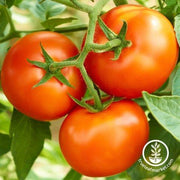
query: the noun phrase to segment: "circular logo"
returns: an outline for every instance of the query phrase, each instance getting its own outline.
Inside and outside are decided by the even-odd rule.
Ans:
[[[163,142],[159,140],[152,140],[150,141],[144,146],[142,154],[143,158],[148,165],[155,166],[160,166],[164,164],[167,160],[169,156],[169,150],[166,144]]]

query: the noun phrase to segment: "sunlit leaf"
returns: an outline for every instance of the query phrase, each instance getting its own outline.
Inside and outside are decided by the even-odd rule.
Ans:
[[[147,92],[143,92],[143,97],[150,111],[158,122],[170,133],[178,140],[180,141],[180,100],[180,96],[161,96],[161,97],[148,94]]]

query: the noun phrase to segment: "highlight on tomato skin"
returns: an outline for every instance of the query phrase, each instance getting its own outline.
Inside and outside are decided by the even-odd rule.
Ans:
[[[142,91],[146,91],[150,93],[154,92],[163,85],[170,75],[176,64],[178,59],[179,49],[173,26],[165,16],[154,10],[138,5],[121,5],[110,10],[101,17],[105,24],[113,31],[117,34],[120,32],[123,23],[122,20],[127,21],[127,30],[126,39],[132,42],[132,46],[123,49],[118,60],[112,61],[114,57],[114,51],[102,53],[89,52],[85,62],[85,66],[89,75],[99,88],[111,95],[129,98],[137,98],[142,96]],[[108,41],[105,35],[98,24],[94,36],[94,43],[103,44]]]
[[[126,170],[134,164],[138,159],[141,156],[142,150],[144,146],[148,140],[149,134],[149,126],[146,115],[140,106],[134,102],[130,100],[122,100],[118,102],[113,102],[108,108],[100,112],[96,113],[91,113],[87,110],[81,107],[75,108],[66,118],[63,122],[59,132],[59,141],[61,149],[65,158],[72,167],[74,169],[80,173],[87,176],[94,177],[100,177],[111,176],[119,173]]]
[[[35,66],[28,62],[27,59],[35,61],[45,62],[40,45],[40,42],[44,48],[51,57],[55,61],[59,62],[76,55],[79,53],[77,48],[70,39],[63,35],[58,33],[52,32],[44,31],[29,34],[22,38],[14,44],[8,52],[5,58],[2,69],[1,75],[2,87],[5,94],[8,99],[12,104],[15,108],[24,114],[37,120],[51,120],[59,118],[65,115],[73,109],[76,105],[74,101],[70,98],[68,94],[71,94],[74,98],[80,99],[84,95],[86,88],[85,84],[79,70],[74,67],[67,67],[61,70],[62,73],[70,83],[74,87],[69,87],[61,83],[60,81],[53,77],[45,83],[37,87],[32,87],[35,85],[43,78],[45,74],[45,70],[41,68]]]

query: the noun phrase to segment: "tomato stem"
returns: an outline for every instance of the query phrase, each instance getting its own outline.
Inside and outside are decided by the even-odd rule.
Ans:
[[[70,0],[75,6],[76,8],[82,11],[89,13],[93,11],[93,8],[90,6],[84,3],[80,2],[78,1],[80,0]]]
[[[163,4],[161,0],[158,0],[158,2],[160,10],[163,8]]]
[[[52,0],[52,1],[60,3],[65,5],[69,7],[76,8],[74,9],[78,8],[70,1],[72,0]]]
[[[125,21],[123,24],[122,29],[119,34],[116,34],[107,27],[106,24],[98,17],[101,15],[102,9],[109,1],[110,0],[101,0],[97,2],[94,6],[94,7],[88,5],[84,3],[82,3],[77,0],[69,0],[67,1],[59,0],[57,1],[61,3],[66,5],[68,4],[72,7],[76,6],[75,7],[80,10],[88,13],[89,17],[89,28],[88,26],[87,32],[86,39],[82,50],[80,54],[74,57],[65,60],[60,62],[54,62],[42,46],[41,46],[43,54],[45,57],[46,63],[48,67],[45,69],[47,73],[51,73],[47,75],[48,79],[52,73],[54,77],[58,77],[61,82],[65,82],[66,85],[70,84],[68,82],[63,75],[58,74],[62,68],[70,66],[74,66],[78,68],[80,71],[89,91],[94,100],[94,106],[92,107],[85,103],[87,102],[82,102],[74,98],[72,98],[76,103],[88,109],[89,111],[94,112],[100,111],[107,107],[113,100],[111,99],[106,103],[102,103],[100,94],[99,93],[95,87],[93,82],[89,76],[85,68],[84,63],[86,58],[90,51],[93,51],[97,53],[102,52],[113,51],[115,52],[115,56],[114,60],[118,59],[122,49],[131,45],[131,42],[127,41],[125,38],[127,27],[127,25]],[[99,18],[100,25],[105,33],[109,38],[108,42],[104,44],[98,44],[94,43],[94,37],[96,25],[98,21]],[[31,63],[41,68],[44,64],[43,65],[32,61],[28,61]],[[42,83],[40,80],[40,84]]]
[[[54,32],[63,33],[71,32],[82,31],[87,30],[87,25],[85,24],[80,24],[78,25],[71,25],[67,27],[64,27],[56,28],[53,30]],[[36,32],[43,31],[47,31],[50,29],[35,29],[37,30],[33,30],[27,31],[29,30],[25,31],[27,30],[18,30],[15,32],[22,33],[27,33],[25,34]]]
[[[4,7],[3,6],[4,12],[8,20],[10,27],[10,32],[12,32],[16,31],[15,28],[14,24],[13,24],[11,16],[9,11],[8,8]]]
[[[10,32],[4,37],[0,39],[0,43],[1,43],[16,37],[20,37],[19,33],[17,32],[14,25],[9,11],[8,8],[7,8],[3,6],[2,9],[3,10],[6,17],[9,23],[10,27]]]
[[[105,44],[101,44],[103,45],[94,43],[89,43],[89,45],[91,49],[91,51],[93,51],[97,53],[100,53],[108,51],[114,48],[115,47],[120,46],[122,45],[122,41],[119,39],[116,39],[109,41]]]

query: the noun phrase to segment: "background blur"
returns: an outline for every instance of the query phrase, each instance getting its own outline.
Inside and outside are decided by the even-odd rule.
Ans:
[[[33,167],[26,180],[59,180],[63,179],[70,169],[61,152],[59,146],[58,139],[59,129],[63,119],[59,119],[59,120],[52,122],[51,128],[52,136],[52,141],[48,140],[46,142],[43,150],[33,166]],[[11,9],[12,16],[17,30],[33,30],[42,28],[40,23],[41,19],[32,7],[36,2],[36,0],[25,0],[21,8],[13,7]],[[16,180],[15,167],[13,163],[11,154],[9,153],[0,157],[0,180]],[[0,132],[4,133],[8,133],[9,129],[10,120],[10,116],[12,111],[12,107],[5,97],[1,91],[0,96],[0,102],[5,105],[9,106],[9,112],[0,112]],[[88,20],[87,15],[84,13],[74,10],[70,8],[66,8],[64,12],[58,16],[62,18],[67,17],[78,17],[78,19],[70,24],[87,24]],[[17,39],[14,39],[7,42],[0,44],[0,68],[4,58],[7,51]],[[80,49],[81,44],[85,31],[80,32],[68,33],[65,34],[77,45]],[[173,180],[173,172],[179,168],[180,158],[175,165],[170,169],[166,173],[168,174],[167,178],[163,173],[161,176],[153,178],[158,180],[162,179],[167,180]],[[123,174],[113,179],[120,180],[128,180],[126,173],[121,173]],[[104,178],[95,178],[83,177],[82,180],[104,180]],[[111,1],[104,9],[106,11],[115,6]],[[156,1],[154,0],[149,0],[147,3],[148,7],[153,6]],[[129,3],[136,3],[133,1],[129,0]],[[59,27],[68,26],[68,24],[66,24]],[[1,25],[1,19],[0,21],[0,27]],[[180,176],[177,180],[180,180]]]

